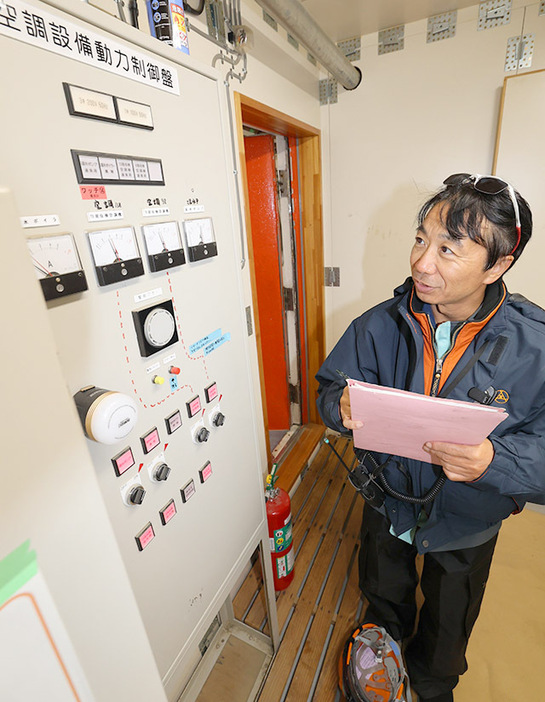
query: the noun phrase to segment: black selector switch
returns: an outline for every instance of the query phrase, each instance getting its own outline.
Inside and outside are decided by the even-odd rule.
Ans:
[[[154,473],[154,477],[156,481],[166,481],[170,474],[171,470],[169,466],[165,463],[161,463],[156,469]]]
[[[137,485],[130,489],[129,493],[127,497],[129,504],[138,505],[142,504],[146,491],[141,485]]]
[[[195,437],[197,442],[199,443],[203,443],[207,441],[209,437],[210,433],[209,430],[204,427],[202,427],[196,432]]]
[[[225,416],[222,412],[218,412],[213,416],[212,423],[215,427],[222,427],[225,421]]]

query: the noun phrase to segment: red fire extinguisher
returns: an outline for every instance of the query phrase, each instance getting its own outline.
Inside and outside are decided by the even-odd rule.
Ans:
[[[291,505],[288,493],[281,488],[274,487],[277,464],[274,464],[270,475],[267,476],[266,500],[266,507],[275,590],[280,591],[288,587],[294,578],[294,554],[292,532]]]

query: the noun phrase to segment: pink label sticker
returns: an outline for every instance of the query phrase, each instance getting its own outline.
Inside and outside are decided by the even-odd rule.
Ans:
[[[214,384],[208,387],[206,391],[208,402],[210,402],[218,396],[218,392],[217,385],[215,382]]]
[[[137,542],[139,546],[140,550],[142,550],[154,539],[155,535],[152,524],[150,523],[136,538]]]
[[[212,468],[210,463],[207,463],[205,467],[200,470],[201,478],[202,482],[204,483],[212,474]]]
[[[190,417],[194,416],[199,412],[201,408],[201,404],[200,397],[198,396],[195,398],[188,404]]]
[[[161,512],[163,523],[164,524],[168,523],[177,513],[176,506],[173,499],[166,508],[164,508]]]
[[[147,454],[148,453],[157,446],[159,445],[160,441],[158,430],[155,429],[143,438],[146,450]]]
[[[80,191],[82,199],[86,200],[107,199],[106,188],[102,185],[86,185],[84,186],[80,185]]]
[[[115,465],[117,474],[119,476],[125,472],[135,464],[134,457],[130,448],[116,458],[112,459]]]

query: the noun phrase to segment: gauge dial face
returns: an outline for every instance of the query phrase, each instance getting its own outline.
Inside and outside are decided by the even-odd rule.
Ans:
[[[172,339],[175,328],[175,323],[172,314],[166,309],[160,307],[151,311],[146,317],[144,325],[144,334],[146,339],[151,346],[158,348],[164,347]]]
[[[166,222],[164,223],[157,223],[143,226],[142,229],[146,244],[148,255],[152,255],[174,251],[182,248],[180,233],[176,222]]]
[[[49,278],[82,270],[81,264],[75,243],[72,234],[63,234],[59,235],[40,237],[27,239],[27,245],[29,249],[36,274],[39,279]]]
[[[139,258],[140,256],[134,231],[132,227],[120,228],[91,232],[88,233],[91,249],[94,260],[96,266],[105,266],[130,260]]]
[[[186,220],[184,223],[184,228],[187,240],[188,247],[193,247],[205,244],[209,244],[215,242],[215,237],[213,227],[213,223],[211,218],[200,218],[202,219]]]

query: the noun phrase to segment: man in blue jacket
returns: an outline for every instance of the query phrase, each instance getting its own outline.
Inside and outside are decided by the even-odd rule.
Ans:
[[[431,463],[359,451],[365,470],[374,474],[375,498],[364,509],[359,563],[361,589],[369,603],[365,621],[382,624],[396,640],[408,639],[414,632],[416,616],[415,591],[418,580],[414,557],[424,554],[421,582],[424,599],[417,630],[404,653],[412,685],[422,701],[447,702],[453,700],[452,691],[467,668],[465,654],[469,636],[479,612],[497,537],[503,519],[522,510],[526,501],[545,503],[545,311],[519,295],[508,294],[502,276],[520,256],[532,233],[532,214],[525,200],[507,183],[492,176],[456,174],[445,180],[444,187],[422,207],[410,260],[411,277],[395,291],[395,296],[354,320],[319,370],[319,411],[327,426],[345,433],[361,426],[351,415],[346,377],[424,394],[506,407],[509,417],[477,447],[430,441],[425,444]]]

